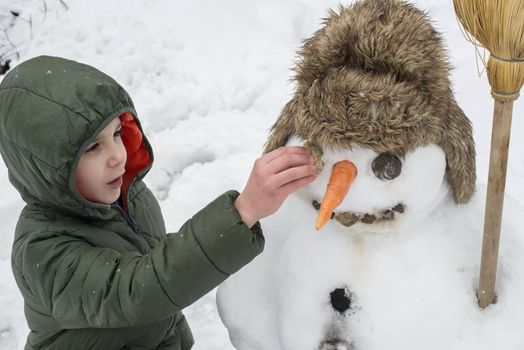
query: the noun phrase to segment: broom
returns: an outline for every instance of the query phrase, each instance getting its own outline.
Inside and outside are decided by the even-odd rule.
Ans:
[[[487,68],[488,79],[492,89],[491,94],[494,99],[494,111],[488,180],[481,262],[479,284],[477,295],[480,307],[484,308],[496,301],[495,287],[498,253],[503,204],[513,103],[518,97],[520,90],[524,82],[524,0],[453,0],[455,11],[462,25],[470,35],[474,38],[473,42],[482,46],[490,52]]]

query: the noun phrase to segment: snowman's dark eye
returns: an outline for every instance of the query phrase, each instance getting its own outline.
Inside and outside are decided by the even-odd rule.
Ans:
[[[375,176],[382,180],[390,180],[394,179],[399,176],[401,172],[402,164],[400,160],[397,156],[390,154],[386,153],[382,153],[373,160],[372,165],[372,169]]]

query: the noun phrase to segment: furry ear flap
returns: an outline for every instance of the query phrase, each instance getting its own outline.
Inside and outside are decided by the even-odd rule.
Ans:
[[[268,140],[266,143],[264,153],[267,153],[285,145],[288,140],[296,129],[294,120],[296,114],[298,110],[297,102],[297,98],[295,96],[286,104],[276,122],[272,126]]]
[[[447,127],[443,135],[443,141],[441,145],[446,155],[447,163],[447,171],[448,181],[453,191],[455,201],[458,203],[464,203],[468,202],[474,193],[476,188],[476,155],[471,123],[452,96],[450,96],[448,112]]]

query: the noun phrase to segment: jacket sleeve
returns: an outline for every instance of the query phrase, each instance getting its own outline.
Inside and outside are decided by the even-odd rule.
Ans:
[[[230,191],[220,196],[186,222],[177,233],[167,234],[146,256],[135,252],[119,252],[113,249],[94,247],[86,242],[68,235],[52,234],[44,239],[30,240],[23,250],[24,257],[23,278],[16,279],[20,286],[33,296],[34,303],[26,299],[27,307],[39,304],[64,328],[110,328],[136,326],[153,322],[167,318],[189,305],[213,289],[230,275],[249,262],[263,250],[264,240],[259,222],[250,229],[242,222],[233,202],[239,192]]]
[[[225,278],[234,273],[249,262],[262,251],[264,244],[264,238],[258,221],[250,230],[242,221],[239,213],[234,205],[234,201],[239,193],[235,191],[229,191],[213,201],[184,224],[177,233],[167,235],[160,249],[155,249],[151,252],[153,265],[159,282],[172,302],[179,307],[183,308],[191,304],[222,282]]]

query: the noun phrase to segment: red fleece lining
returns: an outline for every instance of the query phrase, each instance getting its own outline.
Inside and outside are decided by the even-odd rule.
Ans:
[[[127,155],[127,159],[125,167],[125,173],[123,176],[123,184],[121,188],[121,195],[123,208],[127,211],[127,203],[126,199],[130,184],[140,171],[146,168],[150,164],[151,160],[150,155],[144,142],[143,141],[142,133],[137,124],[133,115],[128,112],[126,112],[118,116],[122,124],[121,131],[121,138],[126,149]]]

